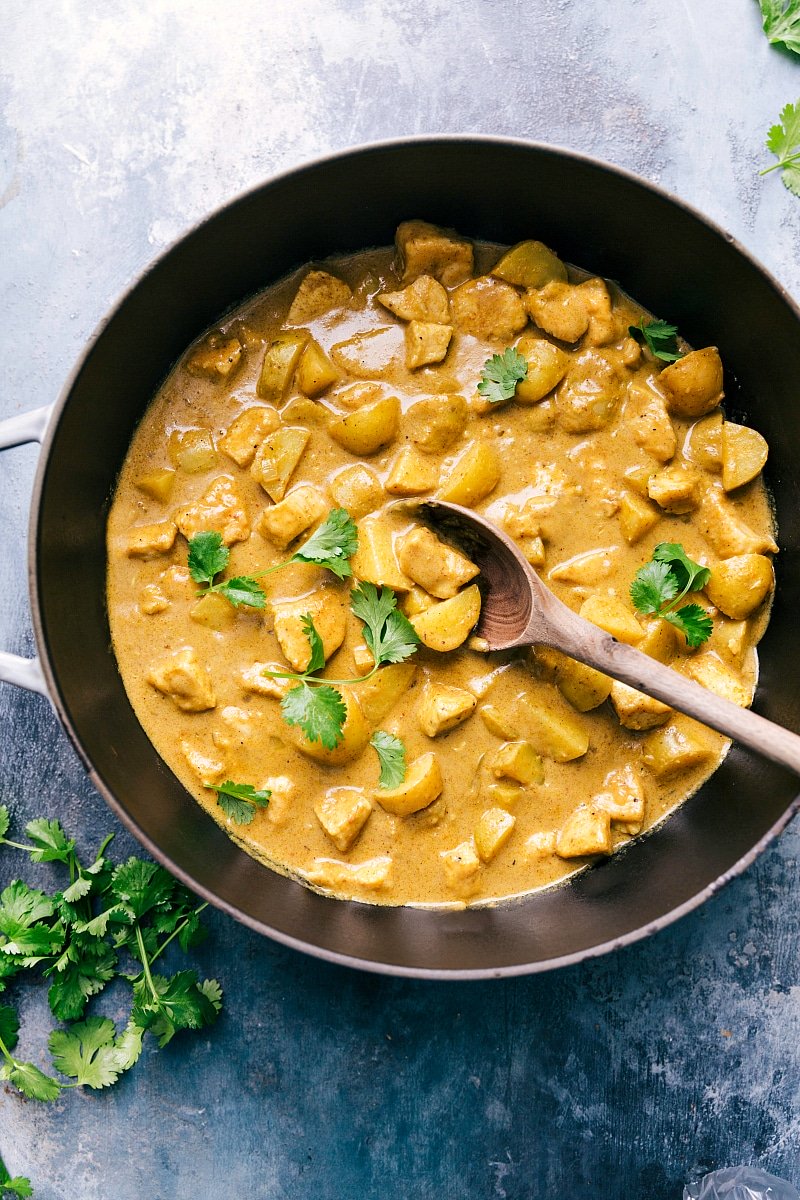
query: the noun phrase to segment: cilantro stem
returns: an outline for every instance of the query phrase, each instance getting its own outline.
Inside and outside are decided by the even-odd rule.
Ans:
[[[777,162],[766,168],[759,171],[759,176],[763,176],[773,171],[781,169],[794,164],[800,162],[800,150]]]
[[[2,1039],[0,1036],[0,1052],[10,1066],[15,1066],[17,1062],[10,1053]]]
[[[324,677],[306,673],[300,674],[289,672],[262,671],[264,677],[291,679],[298,683],[312,684],[316,683],[337,686],[346,686],[364,682],[373,676],[382,664],[376,663],[367,674],[352,678],[340,679]]]
[[[2,838],[0,840],[0,844],[26,852],[32,852],[38,849],[36,846],[17,843],[17,842]]]
[[[154,1001],[160,1006],[160,999],[154,984],[150,970],[150,964],[148,956],[140,926],[137,921],[136,928],[136,939],[142,963],[144,977]]]
[[[174,938],[186,927],[189,922],[190,917],[188,915],[155,951],[150,959],[150,966],[160,956]],[[208,902],[203,902],[194,910],[192,915],[199,915],[204,909],[208,907]]]

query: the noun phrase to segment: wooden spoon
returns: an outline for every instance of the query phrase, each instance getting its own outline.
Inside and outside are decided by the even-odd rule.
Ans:
[[[511,539],[491,521],[459,505],[429,499],[413,504],[413,512],[440,533],[456,542],[481,570],[483,604],[476,632],[487,643],[487,651],[521,648],[537,644],[550,646],[686,714],[753,749],[761,755],[800,774],[800,736],[720,696],[603,631],[568,608],[544,584]]]

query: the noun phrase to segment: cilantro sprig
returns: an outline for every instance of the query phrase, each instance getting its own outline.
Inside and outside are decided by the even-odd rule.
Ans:
[[[395,788],[403,782],[406,772],[406,759],[404,742],[394,735],[382,730],[377,730],[370,739],[370,745],[377,751],[380,767],[379,784],[381,788],[388,789]]]
[[[797,54],[800,54],[800,0],[759,0],[762,16],[763,29],[772,44],[780,44]]]
[[[762,176],[780,169],[782,182],[787,189],[800,198],[800,99],[794,104],[788,103],[781,112],[779,122],[770,128],[766,142],[767,148],[777,157],[778,161],[760,172]],[[800,10],[796,19],[800,24]]]
[[[0,892],[0,993],[25,973],[34,972],[49,983],[48,999],[52,1015],[66,1026],[52,1032],[48,1042],[53,1062],[50,1075],[15,1053],[19,1037],[19,1020],[14,1006],[0,1004],[0,1077],[31,1099],[51,1102],[68,1089],[85,1086],[98,1090],[111,1085],[138,1060],[148,1030],[163,1047],[180,1029],[197,1029],[214,1023],[221,1007],[222,992],[216,980],[200,980],[194,970],[181,970],[170,976],[155,973],[154,964],[175,940],[185,953],[204,936],[199,914],[206,908],[160,866],[134,858],[115,866],[105,853],[112,838],[107,838],[87,866],[77,856],[75,844],[56,820],[36,819],[26,825],[26,843],[9,838],[9,810],[0,804],[0,846],[27,854],[31,862],[61,865],[67,876],[63,889],[48,893],[17,879]],[[123,981],[131,989],[127,1022],[119,1029],[109,1018],[86,1014],[87,1005],[113,980]],[[31,1196],[29,1180],[11,1177],[0,1160],[0,1195]]]
[[[245,606],[260,609],[265,607],[266,595],[258,580],[293,563],[309,563],[328,569],[340,579],[348,578],[352,574],[349,561],[358,548],[358,536],[356,524],[344,509],[338,508],[332,510],[311,537],[288,559],[254,574],[235,577],[215,583],[215,578],[227,568],[231,552],[223,543],[221,535],[213,530],[196,533],[189,541],[188,567],[193,581],[201,586],[200,596],[213,593],[222,595],[235,607]]]
[[[11,1177],[1,1157],[0,1158],[0,1197],[4,1199],[10,1196],[26,1198],[33,1196],[33,1191],[29,1178],[22,1176]]]
[[[682,353],[679,349],[677,339],[678,327],[662,320],[654,320],[646,322],[641,317],[640,324],[629,326],[629,334],[639,343],[647,346],[654,357],[662,361],[674,362],[682,357]]]
[[[509,347],[501,354],[494,354],[484,365],[477,388],[478,393],[491,403],[498,403],[513,398],[518,383],[526,379],[528,372],[528,361],[513,347]]]
[[[253,820],[257,809],[268,806],[271,795],[270,789],[257,790],[253,785],[235,783],[229,779],[220,784],[204,784],[206,788],[213,790],[217,793],[218,802],[224,813],[238,825],[249,825]]]
[[[630,596],[635,609],[642,614],[657,616],[667,621],[683,633],[689,646],[694,648],[703,644],[709,637],[713,628],[712,620],[700,605],[694,603],[678,608],[682,599],[690,592],[702,589],[710,578],[710,570],[691,560],[679,543],[661,543],[653,549],[652,559],[637,572],[630,588]]]
[[[354,615],[364,623],[363,636],[375,662],[368,674],[352,678],[340,679],[319,678],[316,673],[325,667],[324,645],[309,613],[302,616],[302,628],[309,642],[310,656],[306,670],[301,673],[264,670],[265,676],[293,680],[296,685],[287,692],[281,703],[283,717],[287,724],[300,727],[310,742],[319,742],[328,750],[334,750],[344,738],[343,730],[347,717],[347,705],[338,687],[364,683],[384,665],[402,662],[415,652],[419,644],[419,637],[406,616],[397,609],[397,597],[391,588],[377,586],[370,582],[362,582],[350,592],[350,605]]]

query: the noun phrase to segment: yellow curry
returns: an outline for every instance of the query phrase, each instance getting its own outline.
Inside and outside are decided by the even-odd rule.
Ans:
[[[250,855],[331,895],[386,904],[461,905],[518,895],[562,879],[596,857],[617,852],[691,794],[717,768],[728,746],[723,737],[552,650],[487,655],[474,632],[481,605],[480,581],[470,559],[416,520],[407,499],[434,495],[484,512],[506,530],[558,597],[602,628],[743,706],[751,702],[757,676],[755,646],[765,626],[772,586],[773,522],[761,474],[768,448],[759,434],[722,416],[723,367],[715,347],[692,350],[611,283],[564,264],[539,241],[508,248],[470,241],[420,220],[400,225],[395,246],[308,266],[265,291],[188,350],[154,398],[135,436],[121,474],[108,525],[108,608],[116,657],[131,703],[154,746],[192,795]],[[678,624],[633,606],[630,583],[663,544],[676,545],[704,570],[702,589],[685,597],[711,633],[693,647]],[[337,570],[303,558],[304,549],[344,530]],[[297,718],[298,701],[338,724],[333,735]],[[365,605],[381,609],[374,629],[364,617]]]

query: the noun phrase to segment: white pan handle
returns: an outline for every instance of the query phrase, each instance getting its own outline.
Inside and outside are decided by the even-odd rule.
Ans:
[[[8,448],[32,442],[41,442],[45,434],[52,412],[52,406],[45,406],[10,418],[0,423],[0,449]],[[46,696],[48,692],[41,666],[38,658],[29,659],[6,652],[0,651],[0,681],[10,683]]]

